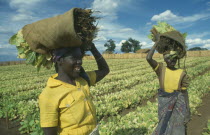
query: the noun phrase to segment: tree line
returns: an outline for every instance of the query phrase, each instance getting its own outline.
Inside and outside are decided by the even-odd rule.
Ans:
[[[121,52],[128,53],[133,52],[134,54],[137,50],[141,49],[142,45],[141,45],[140,41],[136,40],[132,38],[128,38],[128,40],[127,40],[123,43],[122,44],[121,48]],[[110,54],[114,53],[116,46],[115,41],[111,39],[109,39],[104,45],[105,48],[106,46],[106,50],[102,53],[106,53]]]
[[[131,53],[136,53],[137,50],[141,49],[142,45],[141,42],[132,38],[128,38],[123,44],[122,42],[121,49],[120,48],[121,52],[128,53],[133,52]],[[104,44],[104,47],[106,47],[106,50],[102,53],[107,54],[111,54],[115,52],[116,45],[114,40],[110,39]],[[188,51],[197,51],[204,50],[208,50],[207,48],[195,47],[188,49]]]

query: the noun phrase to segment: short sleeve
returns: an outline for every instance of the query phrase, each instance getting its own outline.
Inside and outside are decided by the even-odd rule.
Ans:
[[[164,63],[159,62],[155,68],[154,69],[155,73],[156,71],[157,76],[160,76],[162,70],[163,64]]]
[[[55,101],[50,95],[46,95],[46,92],[45,94],[41,94],[39,97],[39,101],[40,113],[40,121],[41,127],[54,127],[58,126],[58,107],[54,102],[53,104],[53,100]]]
[[[96,81],[96,72],[94,71],[89,71],[87,72],[86,72],[90,80],[90,84],[91,86],[95,85]]]
[[[186,90],[189,85],[189,76],[186,74],[183,78],[181,84],[181,88],[182,90]]]

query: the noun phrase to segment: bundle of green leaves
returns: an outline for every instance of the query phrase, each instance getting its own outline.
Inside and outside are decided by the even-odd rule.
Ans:
[[[35,52],[31,50],[25,39],[23,37],[22,30],[23,29],[19,30],[17,34],[13,35],[9,40],[9,43],[12,45],[16,45],[16,47],[18,51],[18,58],[25,59],[27,64],[31,64],[36,67],[38,71],[40,70],[41,66],[48,68],[48,69],[52,67],[53,62],[51,61],[51,57],[52,57],[50,53],[46,54],[40,54]]]
[[[95,23],[98,18],[93,16],[92,15],[93,11],[89,9],[85,9],[77,8],[74,10],[74,14],[75,24],[74,22],[75,31],[82,41],[81,49],[84,51],[88,51],[90,48],[90,44],[95,37],[96,37],[98,30],[98,29],[94,23]],[[26,41],[23,36],[22,29],[17,33],[10,38],[9,43],[13,45],[16,45],[18,52],[18,58],[26,59],[26,63],[29,64],[31,64],[36,67],[38,71],[40,70],[41,66],[48,68],[48,69],[52,67],[53,63],[51,59],[52,59],[52,57],[50,51],[46,54],[40,54],[33,51],[30,47]]]
[[[157,50],[159,53],[163,53],[163,54],[169,51],[177,51],[177,54],[179,58],[182,58],[186,53],[186,48],[188,47],[184,44],[179,43],[179,42],[164,35],[160,37],[160,40],[157,45]],[[162,35],[168,32],[176,31],[179,32],[176,29],[167,23],[165,22],[158,22],[157,25],[153,25],[153,29],[154,27],[160,35]],[[155,41],[155,35],[152,34],[154,33],[150,33],[147,37],[153,41]],[[183,39],[185,40],[187,35],[187,33],[180,33]]]
[[[159,22],[161,21],[157,22],[157,25],[153,25],[154,29],[155,27],[157,31],[161,34],[166,33],[164,32],[176,31],[176,29],[167,23],[165,22]],[[153,40],[154,38],[154,36],[151,32],[148,36],[149,39]],[[184,38],[184,40],[187,36],[187,33],[182,33],[182,35]]]

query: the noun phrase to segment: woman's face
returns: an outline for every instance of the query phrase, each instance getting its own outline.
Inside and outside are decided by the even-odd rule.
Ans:
[[[80,71],[82,67],[82,54],[80,48],[74,48],[71,53],[67,54],[65,57],[61,58],[62,60],[62,62],[61,67],[66,74],[68,74],[69,77],[75,78],[79,77]]]
[[[165,57],[164,55],[164,61],[166,62],[167,66],[168,67],[170,68],[174,68],[177,62],[177,58],[175,57],[176,58]]]

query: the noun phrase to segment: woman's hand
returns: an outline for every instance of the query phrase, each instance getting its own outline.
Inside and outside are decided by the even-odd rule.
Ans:
[[[153,35],[153,39],[151,39],[155,42],[158,42],[160,39],[160,34],[156,29],[154,26],[150,31]]]
[[[89,43],[90,49],[91,52],[95,50],[97,50],[97,48],[96,48],[94,43],[90,42],[92,43]]]
[[[104,78],[109,72],[109,67],[107,63],[103,57],[97,49],[94,44],[95,43],[92,43],[90,44],[91,48],[90,50],[94,57],[96,61],[98,68],[99,69],[95,71],[96,73],[96,82],[97,82]]]
[[[157,45],[157,43],[158,43],[160,39],[160,35],[158,31],[157,32],[156,28],[153,27],[153,29],[151,29],[151,31],[153,35],[154,39],[153,37],[153,40],[155,43],[148,53],[146,59],[147,61],[153,69],[155,69],[158,63],[156,62],[158,61],[156,61],[152,58],[156,49]]]
[[[158,41],[156,41],[154,45],[153,45],[151,49],[154,49],[152,48],[156,49],[157,47],[157,45]]]
[[[57,131],[57,127],[45,127],[47,128],[43,128],[44,132],[45,135],[57,135],[58,134]]]

